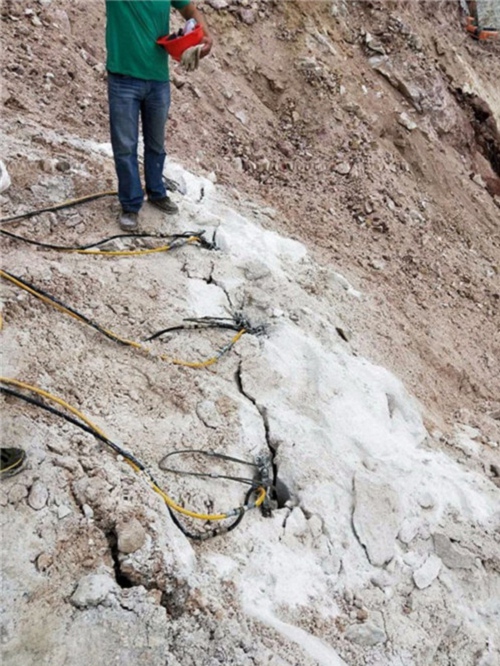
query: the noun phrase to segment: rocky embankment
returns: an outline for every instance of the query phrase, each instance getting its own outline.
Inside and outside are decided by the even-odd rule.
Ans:
[[[82,410],[112,439],[137,455],[174,500],[202,512],[225,511],[242,503],[246,488],[232,481],[183,476],[166,471],[165,455],[177,450],[216,451],[251,462],[264,459],[281,490],[268,511],[250,510],[235,531],[200,543],[187,539],[172,521],[161,498],[118,455],[72,425],[10,397],[2,399],[3,442],[27,449],[28,461],[23,474],[2,481],[2,658],[8,665],[114,663],[180,666],[251,665],[493,666],[498,661],[499,483],[498,265],[498,45],[477,45],[462,30],[458,3],[234,3],[212,0],[203,5],[218,41],[215,52],[192,77],[175,70],[168,143],[172,158],[166,173],[179,184],[180,216],[170,221],[144,206],[141,227],[149,233],[216,232],[218,251],[192,245],[157,255],[109,258],[56,253],[2,238],[3,267],[127,338],[139,341],[188,317],[226,317],[239,312],[262,334],[246,334],[208,370],[186,369],[160,360],[161,354],[191,361],[209,358],[232,339],[227,331],[184,331],[152,342],[150,355],[119,345],[10,284],[3,283],[3,374],[42,387]],[[4,0],[3,158],[12,182],[0,197],[5,216],[115,186],[106,119],[102,3]],[[115,234],[116,200],[108,198],[8,226],[10,231],[45,242],[79,244]],[[209,473],[252,477],[252,468],[210,463]],[[207,472],[206,457],[187,457],[186,470]],[[180,518],[191,531],[210,529],[203,522]]]

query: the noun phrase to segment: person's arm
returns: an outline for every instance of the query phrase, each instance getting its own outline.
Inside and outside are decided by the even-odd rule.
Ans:
[[[212,48],[213,42],[207,23],[203,15],[193,2],[192,2],[178,10],[185,20],[193,19],[203,27],[204,35],[202,41],[203,47],[200,54],[202,58],[209,54]]]

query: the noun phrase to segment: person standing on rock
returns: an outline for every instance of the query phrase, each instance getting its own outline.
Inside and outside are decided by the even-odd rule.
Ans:
[[[212,47],[212,39],[202,14],[191,0],[106,0],[106,36],[109,108],[111,139],[118,181],[118,195],[122,210],[118,222],[123,231],[134,231],[138,229],[138,214],[144,199],[144,192],[141,184],[137,154],[140,116],[144,143],[144,167],[146,191],[149,202],[167,214],[178,213],[178,207],[169,197],[163,180],[165,128],[170,104],[170,88],[167,52],[155,43],[157,39],[169,33],[170,13],[171,6],[178,10],[185,20],[193,19],[202,26],[205,34],[202,43],[200,57],[207,56]]]

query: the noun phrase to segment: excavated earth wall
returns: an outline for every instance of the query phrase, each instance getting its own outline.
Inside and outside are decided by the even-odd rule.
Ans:
[[[131,257],[104,257],[54,252],[1,236],[3,267],[127,339],[142,340],[189,317],[228,317],[241,312],[256,332],[246,334],[214,364],[203,370],[163,362],[160,355],[196,362],[226,348],[233,330],[177,331],[148,343],[149,354],[116,343],[2,279],[2,374],[41,387],[83,411],[106,435],[141,459],[172,498],[203,513],[223,512],[242,503],[248,486],[224,479],[183,476],[166,471],[168,453],[200,448],[253,462],[264,457],[279,491],[267,511],[250,510],[235,530],[202,542],[190,540],[175,526],[162,499],[109,448],[69,423],[9,396],[2,396],[2,445],[22,446],[29,456],[23,473],[1,481],[1,655],[7,666],[107,663],[182,666],[314,666],[494,666],[500,658],[499,609],[500,390],[499,355],[499,45],[476,43],[466,35],[459,2],[236,2],[209,0],[201,4],[217,38],[213,55],[190,77],[174,67],[166,175],[177,182],[180,214],[168,220],[145,204],[140,229],[153,234],[216,232],[217,251],[189,244],[170,252]],[[116,187],[107,129],[103,2],[3,0],[2,158],[13,183],[0,196],[4,216]],[[116,234],[117,201],[109,197],[1,227],[38,241],[73,246]],[[187,454],[175,462],[192,472],[253,477],[254,468]],[[189,530],[206,532],[211,524],[178,517]],[[156,241],[135,239],[132,244],[148,249]],[[119,251],[128,245],[117,239],[107,246]]]

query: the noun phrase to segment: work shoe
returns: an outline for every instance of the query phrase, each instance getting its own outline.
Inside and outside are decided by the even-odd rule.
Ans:
[[[119,216],[118,221],[120,227],[122,231],[129,232],[133,232],[138,230],[139,225],[137,212],[125,211],[122,210]]]
[[[162,211],[167,214],[174,214],[178,213],[179,209],[177,205],[167,196],[159,199],[152,200],[148,199],[150,204],[156,207]]]
[[[0,478],[12,476],[21,470],[21,469],[26,457],[24,450],[17,448],[2,448],[0,450]]]

